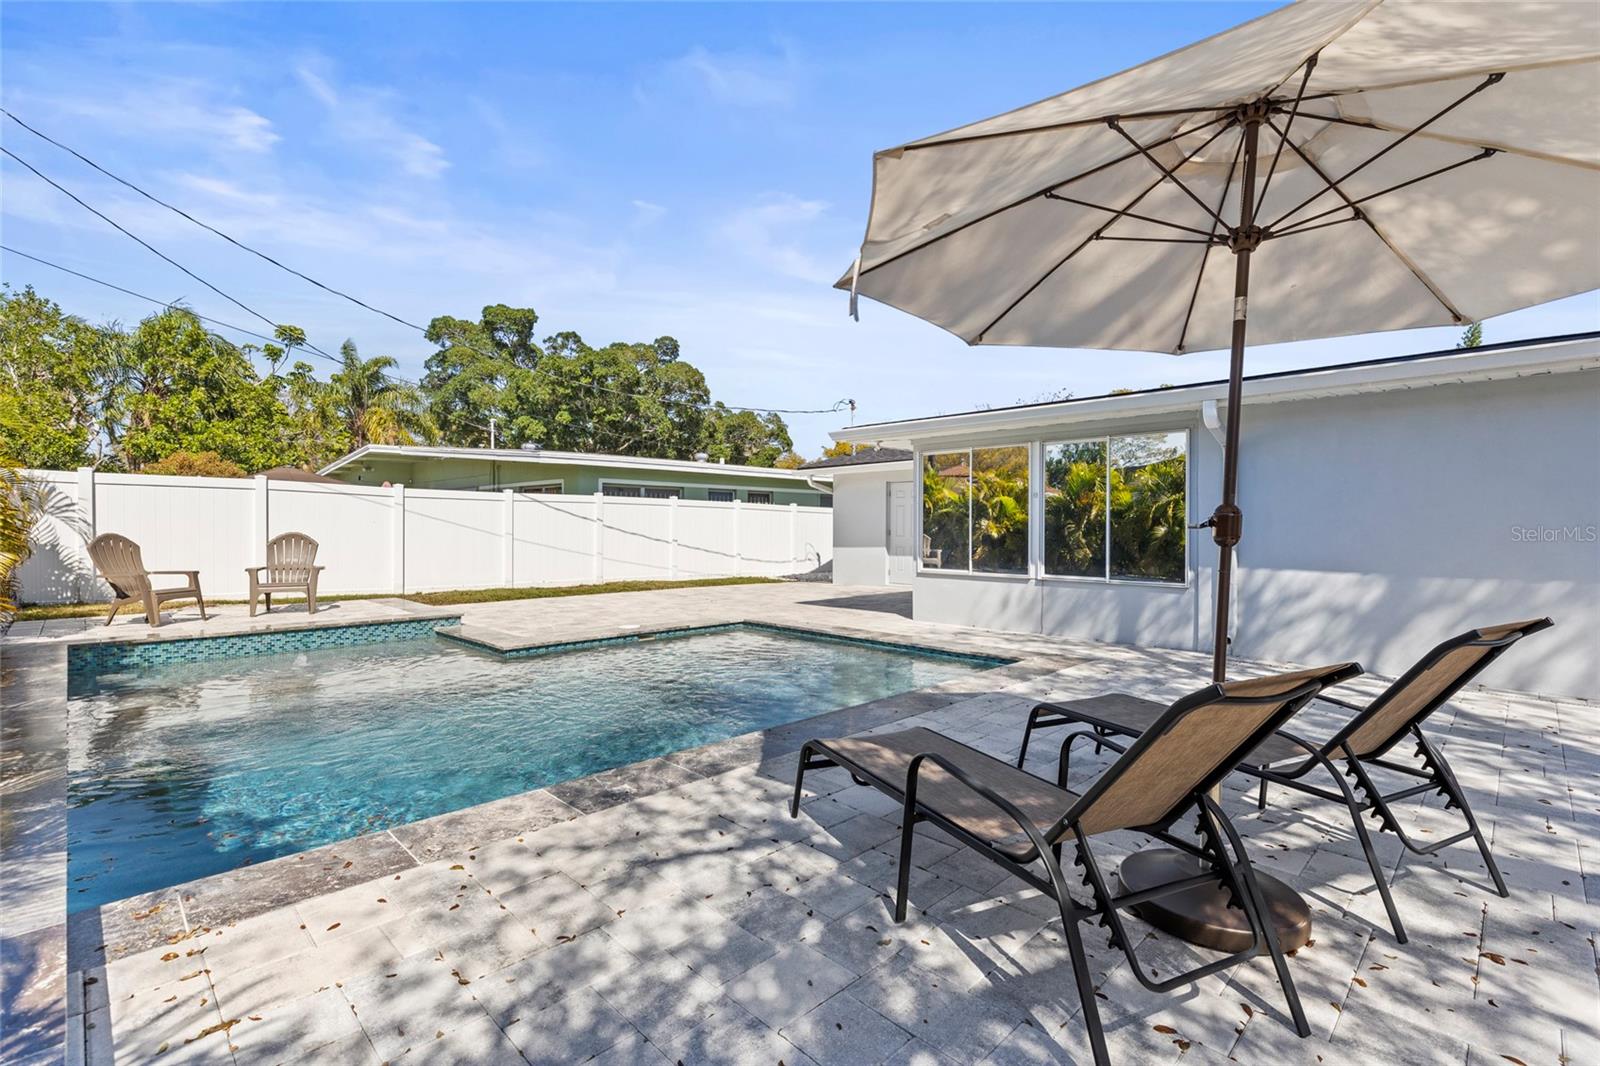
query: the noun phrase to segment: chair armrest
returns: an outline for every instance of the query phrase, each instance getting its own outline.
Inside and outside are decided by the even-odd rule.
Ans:
[[[1028,838],[1032,846],[1040,856],[1049,854],[1049,846],[1038,829],[1022,811],[994,790],[974,780],[952,762],[936,753],[924,752],[913,757],[907,771],[903,817],[909,818],[915,813],[917,784],[923,762],[931,762],[962,784],[990,802],[1014,821]]]
[[[151,575],[176,575],[180,574],[185,575],[199,575],[199,570],[151,570],[145,572]]]
[[[268,568],[264,565],[252,566],[244,568],[247,574],[257,574]]]
[[[1314,701],[1330,703],[1343,708],[1359,712],[1364,711],[1368,709],[1368,705],[1359,704],[1328,695],[1324,693],[1320,693],[1314,697]]]
[[[1100,746],[1107,747],[1120,754],[1126,753],[1127,746],[1116,743],[1092,729],[1092,728],[1071,731],[1063,741],[1058,756],[1057,786],[1065,791],[1068,787],[1068,775],[1070,763],[1070,749],[1077,740],[1084,738],[1096,740]]]

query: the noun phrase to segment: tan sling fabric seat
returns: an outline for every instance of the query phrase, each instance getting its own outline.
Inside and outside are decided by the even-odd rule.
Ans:
[[[1265,737],[1239,762],[1238,769],[1259,778],[1258,806],[1265,808],[1269,783],[1346,804],[1398,942],[1406,943],[1407,935],[1367,829],[1366,815],[1376,814],[1381,831],[1393,831],[1408,850],[1426,855],[1472,837],[1500,896],[1509,894],[1486,841],[1447,761],[1421,731],[1425,720],[1520,638],[1554,624],[1546,617],[1473,629],[1439,644],[1365,707],[1323,694],[1317,698],[1356,713],[1328,739],[1314,742],[1277,731]],[[1033,732],[1061,726],[1087,727],[1069,735],[1061,750],[1057,781],[1065,788],[1072,744],[1080,738],[1121,751],[1109,737],[1138,738],[1149,732],[1167,711],[1158,703],[1118,692],[1060,704],[1040,703],[1030,713],[1016,766],[1024,766]],[[1391,812],[1390,802],[1433,791],[1462,813],[1468,827],[1462,832],[1423,844],[1412,840]],[[1426,782],[1386,793],[1371,777],[1373,767]],[[1417,744],[1414,761],[1400,763],[1387,757],[1408,736]],[[1301,779],[1320,766],[1332,777],[1336,790],[1318,787]],[[1344,773],[1334,766],[1335,758],[1345,763]]]
[[[1081,795],[927,728],[809,741],[801,749],[790,812],[798,817],[807,772],[841,766],[856,780],[902,802],[895,921],[906,920],[915,824],[927,820],[1055,901],[1060,911],[1078,993],[1096,1062],[1106,1064],[1107,1054],[1092,977],[1078,924],[1095,919],[1110,931],[1112,945],[1120,946],[1141,983],[1162,992],[1265,954],[1270,955],[1299,1035],[1310,1031],[1249,860],[1235,829],[1208,793],[1240,759],[1324,688],[1360,672],[1357,664],[1343,663],[1323,668],[1208,686],[1168,706],[1107,770]],[[1219,881],[1228,887],[1244,912],[1251,933],[1245,948],[1176,973],[1146,975],[1118,912],[1161,897]],[[1195,874],[1116,896],[1097,866],[1092,841],[1100,834],[1123,828],[1140,830],[1196,859]],[[1062,858],[1071,851],[1073,876],[1080,877],[1092,903],[1080,903],[1068,889]]]
[[[1063,817],[1078,797],[1012,765],[923,727],[899,732],[829,740],[826,747],[877,781],[903,787],[912,757],[928,751],[955,761],[978,781],[1004,795],[1038,825],[1051,825]],[[1027,850],[1025,836],[1018,848],[1019,826],[988,800],[938,766],[930,766],[922,772],[918,797],[975,836],[1022,854]]]
[[[112,532],[95,537],[88,546],[88,553],[97,570],[112,588],[114,597],[106,625],[110,625],[122,606],[131,603],[142,605],[148,625],[158,628],[161,624],[160,603],[182,598],[192,598],[197,601],[203,621],[208,617],[200,587],[199,572],[195,570],[167,570],[149,571],[145,567],[139,545],[127,537]],[[150,579],[156,575],[181,575],[187,580],[180,586],[156,589]]]

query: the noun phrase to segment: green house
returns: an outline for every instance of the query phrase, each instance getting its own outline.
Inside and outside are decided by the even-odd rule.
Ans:
[[[832,506],[832,479],[827,473],[734,465],[706,460],[681,460],[553,451],[534,448],[502,449],[369,445],[347,454],[323,468],[319,473],[346,482],[372,485],[403,484],[410,488],[491,491],[514,489],[518,492],[684,499],[780,505]]]

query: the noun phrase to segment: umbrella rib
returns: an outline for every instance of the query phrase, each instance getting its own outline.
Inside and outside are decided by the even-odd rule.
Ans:
[[[1123,216],[1119,212],[1082,241],[1017,297],[992,321],[975,335],[974,343],[982,342],[983,337],[1065,264],[1100,237],[1112,225]],[[1187,162],[1210,145],[1232,126],[1224,126],[1209,137],[1184,157],[1183,162]],[[1127,204],[1124,210],[1131,210],[1166,180],[1164,176],[1150,184]]]
[[[1330,190],[1335,192],[1355,214],[1353,220],[1358,219],[1366,224],[1391,253],[1402,263],[1450,314],[1456,323],[1464,322],[1468,319],[1449,302],[1432,280],[1396,246],[1366,212],[1357,207],[1343,189],[1305,152],[1290,140],[1289,147],[1327,186],[1324,192]],[[1276,131],[1276,125],[1268,118],[1267,125]]]
[[[1382,196],[1416,184],[1427,179],[1491,157],[1500,153],[1496,148],[1484,148],[1479,152],[1471,156],[1350,201],[1344,205],[1331,208],[1305,218],[1283,230],[1272,232],[1269,236],[1282,236],[1304,231],[1309,223],[1348,208],[1354,210],[1360,205]]]
[[[1131,151],[1062,181],[1054,183],[994,209],[912,247],[906,249],[878,263],[860,268],[859,277],[891,264],[906,256],[925,249],[947,238],[1052,191],[1074,183],[1138,157],[1138,152]],[[1230,122],[1232,118],[1231,114],[1218,117],[1201,124],[1182,129],[1153,143],[1150,147],[1159,147],[1204,130],[1213,125]]]
[[[1112,214],[1119,214],[1123,217],[1138,220],[1210,238],[1215,235],[1214,231],[1208,231],[1125,210],[1121,211],[1107,206],[1071,197],[1063,196],[1051,190],[1044,193],[1045,198],[1090,208]]]
[[[1439,119],[1485,89],[1500,82],[1504,76],[1501,72],[1490,75],[1469,91],[1372,155],[1336,180],[1324,179],[1328,185],[1276,219],[1266,228],[1274,229],[1322,196],[1389,153]],[[1280,137],[1285,135],[1279,131]]]
[[[1034,127],[969,135],[941,140],[907,144],[889,151],[904,152],[951,146],[1022,135],[1044,133],[1103,124],[1107,120],[1103,117],[1071,120]],[[1120,117],[1126,120],[1135,121],[1192,115],[1228,109],[1212,105],[1198,107],[1166,109],[1129,113]]]
[[[1297,94],[1289,112],[1280,141],[1274,153],[1252,213],[1252,217],[1259,214],[1278,165],[1284,146],[1300,108],[1310,78],[1316,66],[1320,53],[1313,53],[1304,63],[1305,70]]]
[[[1209,258],[1210,247],[1206,247],[1202,254],[1178,339],[1174,351],[1180,353],[1184,350],[1190,325]],[[1225,203],[1239,165],[1239,161],[1243,151],[1245,138],[1241,132],[1233,160],[1227,173],[1217,207],[1217,211],[1219,215]],[[1215,228],[1212,236],[1217,235]]]
[[[1164,180],[1170,180],[1196,204],[1219,224],[1226,226],[1226,222],[1191,190],[1182,180],[1177,177],[1174,170],[1169,169],[1152,155],[1150,151],[1141,144],[1124,129],[1116,117],[1105,120],[1108,127],[1126,139],[1153,166],[1162,173]]]
[[[1420,132],[1416,135],[1421,139],[1466,146],[1492,148],[1505,153],[1545,162],[1591,170],[1600,170],[1600,164],[1566,157],[1519,148],[1502,143],[1479,141],[1433,132]],[[1304,119],[1344,125],[1381,132],[1405,132],[1405,127],[1370,119],[1355,119],[1343,116],[1315,114],[1310,112],[1301,112]]]

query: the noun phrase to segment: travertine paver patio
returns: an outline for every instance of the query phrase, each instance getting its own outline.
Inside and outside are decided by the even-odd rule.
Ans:
[[[813,775],[800,819],[785,810],[795,759],[755,749],[730,770],[711,760],[692,778],[655,783],[630,800],[613,785],[529,814],[524,829],[481,840],[426,838],[434,850],[394,872],[229,921],[201,894],[180,893],[160,915],[119,915],[120,931],[146,920],[170,932],[142,951],[78,943],[68,992],[89,1062],[416,1063],[1016,1063],[1089,1061],[1054,905],[927,829],[917,846],[911,921],[894,925],[883,893],[893,884],[898,812],[891,802],[832,771]],[[1434,716],[1430,725],[1491,836],[1512,897],[1495,897],[1470,845],[1422,861],[1380,841],[1412,940],[1395,943],[1343,812],[1303,796],[1280,795],[1258,815],[1240,778],[1225,796],[1256,862],[1304,891],[1315,908],[1314,940],[1291,961],[1314,1036],[1294,1037],[1268,964],[1233,969],[1163,996],[1146,993],[1102,939],[1088,944],[1116,1061],[1552,1063],[1600,1063],[1600,984],[1595,976],[1600,877],[1583,875],[1600,847],[1600,731],[1591,704],[1473,691]],[[824,587],[775,586],[466,607],[463,631],[492,639],[554,639],[671,617],[676,624],[754,616],[1067,663],[924,699],[883,729],[925,724],[1002,756],[1016,751],[1028,706],[1118,688],[1169,699],[1206,681],[1205,656],[923,626],[892,612],[897,600]],[[1167,971],[1195,951],[1143,927],[1142,956]],[[1406,816],[1423,835],[1455,823],[1433,796],[1409,804]],[[1053,745],[1039,744],[1032,769],[1053,772]],[[1113,845],[1126,853],[1145,842],[1125,833]],[[1322,708],[1301,719],[1301,731],[1315,733]]]

